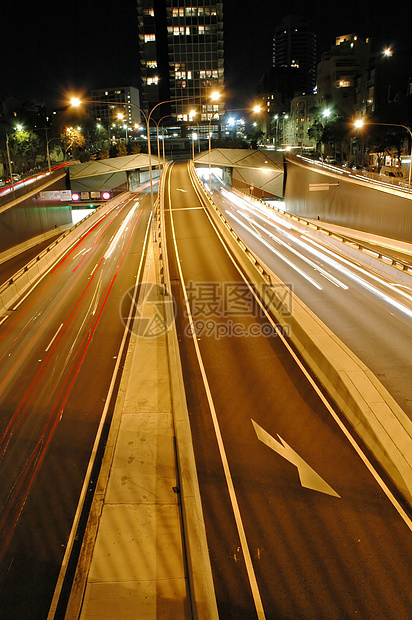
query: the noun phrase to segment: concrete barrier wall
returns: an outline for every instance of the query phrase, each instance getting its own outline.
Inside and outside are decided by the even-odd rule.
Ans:
[[[286,163],[285,205],[288,212],[309,219],[315,219],[378,235],[412,243],[412,196],[393,187],[383,187],[379,189],[367,182],[351,178],[349,174],[322,173],[320,170],[303,163],[299,158],[287,155]],[[330,189],[311,191],[310,186],[326,184],[330,182]]]
[[[56,260],[60,257],[70,248],[72,244],[104,215],[116,207],[123,198],[117,197],[89,214],[90,215],[64,233],[49,246],[5,283],[0,288],[0,313],[5,314],[11,307],[27,290],[31,286],[54,264]]]
[[[278,291],[273,300],[267,300],[267,305],[277,322],[288,327],[291,342],[328,392],[361,438],[387,473],[399,491],[408,502],[412,503],[412,423],[390,394],[368,368],[296,296],[287,289],[287,295],[292,295],[293,305],[293,313],[282,312],[286,287],[280,279],[245,245],[213,202],[193,170],[192,176],[205,205],[211,217],[231,251],[242,266],[251,282],[260,290],[263,283],[275,285],[274,292]]]
[[[45,179],[16,192],[16,197],[13,201],[11,193],[7,196],[8,200],[3,203],[0,215],[0,254],[15,246],[49,231],[72,223],[71,208],[67,202],[50,202],[40,201],[40,191],[48,191],[65,189],[65,174],[60,172],[56,181],[45,185]]]

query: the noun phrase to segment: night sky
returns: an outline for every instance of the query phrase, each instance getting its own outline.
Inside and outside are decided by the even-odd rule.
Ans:
[[[59,102],[69,89],[86,91],[95,88],[137,84],[139,67],[136,0],[71,0],[65,3],[42,2],[1,3],[0,101],[12,96],[21,101],[32,99],[45,100],[49,103]],[[412,12],[409,2],[392,3],[377,1],[352,8],[354,3],[317,2],[262,0],[224,0],[225,46],[225,77],[227,90],[232,103],[243,105],[254,96],[255,88],[263,73],[270,68],[272,59],[272,36],[283,15],[297,13],[310,20],[318,37],[318,53],[329,50],[336,36],[353,32],[362,37],[371,37],[373,49],[378,50],[388,44],[396,50],[412,44]]]

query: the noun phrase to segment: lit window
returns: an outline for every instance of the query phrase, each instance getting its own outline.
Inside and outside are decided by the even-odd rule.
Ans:
[[[204,35],[205,31],[205,27],[203,25],[199,25],[199,30],[198,28],[199,35]]]
[[[154,32],[153,34],[146,34],[144,35],[144,39],[145,43],[149,42],[154,41],[156,40]]]
[[[152,8],[144,8],[143,10],[143,14],[147,16],[151,16],[154,17],[154,9]]]
[[[158,76],[154,76],[152,77],[148,77],[147,80],[147,85],[157,85],[159,80]]]
[[[155,60],[151,60],[153,61],[147,61],[146,63],[146,67],[149,68],[154,69],[152,68],[157,68],[157,61]]]

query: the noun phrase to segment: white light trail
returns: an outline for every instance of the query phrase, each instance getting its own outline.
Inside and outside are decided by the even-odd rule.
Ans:
[[[284,247],[289,251],[294,254],[300,259],[310,265],[313,269],[317,271],[332,283],[337,286],[346,290],[348,290],[349,287],[329,273],[321,267],[286,243],[271,233],[264,227],[259,224],[251,218],[249,216],[243,215],[249,222],[254,224],[258,228],[263,231],[272,239],[276,242]],[[261,217],[257,213],[256,216]],[[264,219],[263,217],[260,219]]]
[[[120,239],[123,234],[127,229],[129,223],[133,216],[135,211],[138,206],[137,202],[132,208],[129,213],[126,217],[121,225],[118,230],[110,244],[109,247],[104,256],[104,260],[110,257]]]
[[[264,245],[273,253],[279,258],[287,264],[294,270],[298,273],[317,289],[322,291],[322,288],[319,284],[303,271],[295,265],[280,253],[278,252],[267,242],[258,234],[240,220],[234,215],[226,210],[227,214],[234,219],[244,228]]]
[[[380,298],[412,319],[412,310],[364,279],[351,271],[354,270],[359,272],[378,283],[387,289],[392,290],[393,286],[374,274],[344,258],[335,256],[331,250],[325,248],[318,242],[307,236],[304,240],[292,235],[285,230],[280,230],[282,234],[311,253],[324,262],[360,285],[376,296]],[[257,210],[264,213],[263,209],[258,208],[258,207],[236,197],[235,204],[241,204],[243,209],[247,207],[253,211]],[[398,289],[397,293],[402,296],[408,301],[412,303],[412,296],[406,292]],[[270,218],[268,214],[267,219],[275,219],[270,213]],[[231,200],[231,195],[227,191],[227,197]],[[275,224],[267,223],[273,225],[275,229],[279,230]],[[339,261],[346,264],[347,266],[342,265]],[[286,226],[282,221],[282,227]],[[289,224],[287,227],[292,228]],[[276,240],[280,243],[280,239]]]

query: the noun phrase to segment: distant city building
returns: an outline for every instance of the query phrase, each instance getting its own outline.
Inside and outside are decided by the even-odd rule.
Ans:
[[[196,121],[209,121],[216,112],[222,112],[224,107],[223,103],[209,101],[208,96],[212,91],[222,89],[224,85],[223,3],[212,0],[196,0],[189,3],[184,0],[137,0],[138,11],[142,88],[142,102],[147,112],[161,101],[174,100],[170,107],[163,105],[155,117],[159,118],[171,111],[178,121],[188,121],[190,109],[196,109]]]
[[[223,3],[212,0],[199,0],[195,2],[191,1],[189,7],[187,0],[167,0],[167,24],[170,79],[172,97],[176,102],[172,109],[178,120],[186,120],[191,106],[195,109],[200,109],[200,114],[197,118],[201,121],[210,120],[215,113],[223,111],[223,102],[212,102],[206,98],[213,91],[224,89],[224,81],[223,12]],[[178,101],[189,97],[189,101]]]
[[[316,55],[317,51],[316,44],[317,38],[311,27],[309,22],[302,20],[299,16],[291,15],[283,18],[280,25],[276,28],[273,39],[273,67],[278,68],[291,68],[296,71],[295,86],[296,90],[296,94],[312,94],[314,88],[316,84],[316,64],[317,60]]]
[[[366,78],[358,84],[358,96],[356,110],[361,116],[369,115],[373,113],[380,114],[388,113],[393,117],[389,109],[393,110],[393,105],[399,104],[412,94],[412,55],[404,52],[393,52],[389,48],[374,56],[371,60]]]
[[[166,6],[165,1],[157,0],[137,0],[137,9],[139,33],[140,67],[142,103],[143,110],[148,113],[158,102],[170,100],[169,73],[167,42]],[[165,113],[163,106],[160,116]]]
[[[91,92],[91,96],[93,103],[91,106],[91,113],[94,118],[107,128],[117,119],[117,114],[123,114],[124,118],[124,124],[128,127],[132,127],[136,124],[139,125],[141,121],[141,117],[139,109],[140,103],[139,91],[136,87],[129,86],[125,87],[117,87],[102,89],[96,89]],[[119,105],[115,105],[117,101]]]
[[[323,53],[317,69],[317,94],[320,107],[330,109],[337,115],[344,116],[352,114],[355,108],[359,84],[366,79],[370,58],[370,44],[369,39],[363,40],[353,34],[336,37],[335,45],[331,47],[330,51]]]
[[[308,131],[316,117],[318,111],[316,95],[301,95],[292,99],[290,107],[289,126],[291,143],[297,146],[304,147],[313,146],[313,141],[308,138]]]

